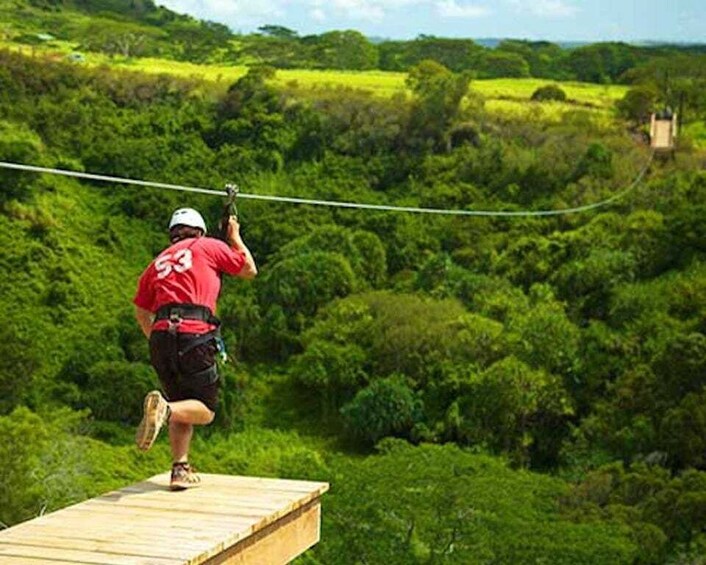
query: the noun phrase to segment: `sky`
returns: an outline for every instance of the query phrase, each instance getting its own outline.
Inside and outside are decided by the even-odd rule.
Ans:
[[[412,39],[422,34],[443,37],[484,38],[508,38],[557,41],[657,41],[706,43],[706,0],[413,0],[156,0],[161,4],[175,11],[228,25],[234,32],[249,33],[264,25],[280,25],[296,31],[301,35],[318,34],[328,31],[354,29],[370,37],[394,39]]]

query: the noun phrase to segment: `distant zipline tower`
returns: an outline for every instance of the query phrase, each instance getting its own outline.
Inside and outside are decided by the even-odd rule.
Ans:
[[[661,156],[673,157],[675,150],[675,142],[677,135],[677,114],[669,108],[667,108],[651,115],[650,135],[650,144],[656,155]]]
[[[678,112],[672,111],[674,98],[670,77],[669,70],[665,68],[664,73],[663,91],[664,105],[663,109],[651,115],[650,134],[650,144],[656,156],[674,158],[676,146],[676,141],[678,126],[678,121],[677,116],[682,117],[683,113],[683,92],[680,97]]]

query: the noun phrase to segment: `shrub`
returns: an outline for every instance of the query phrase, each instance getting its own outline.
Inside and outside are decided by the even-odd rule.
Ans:
[[[546,85],[535,90],[531,97],[531,100],[540,102],[545,101],[565,101],[567,97],[563,89],[556,85]]]
[[[40,158],[43,151],[43,144],[37,133],[25,126],[0,120],[0,160],[10,162],[32,165],[42,165]],[[26,200],[29,186],[36,178],[36,173],[3,169],[0,173],[0,202],[5,202],[13,198],[22,198]]]
[[[353,343],[343,345],[323,340],[315,339],[306,349],[303,353],[294,357],[291,370],[294,378],[304,385],[311,393],[322,396],[324,410],[331,409],[337,410],[346,400],[350,399],[357,390],[369,380],[364,370],[366,355],[362,349]]]
[[[341,410],[346,428],[350,434],[372,445],[382,438],[388,436],[407,436],[414,425],[421,418],[421,402],[407,385],[402,377],[396,376],[376,381],[356,394],[355,398]]]

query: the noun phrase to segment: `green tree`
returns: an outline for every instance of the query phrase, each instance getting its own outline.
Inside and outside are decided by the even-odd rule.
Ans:
[[[258,31],[266,35],[274,37],[278,37],[288,39],[293,39],[299,36],[297,32],[284,26],[278,25],[271,25],[267,24],[262,26],[258,27]]]
[[[661,441],[673,465],[678,468],[691,468],[706,469],[706,393],[688,393],[679,404],[667,412],[660,423],[660,431]]]
[[[344,423],[348,433],[371,446],[386,436],[409,437],[415,424],[421,419],[423,411],[421,402],[406,384],[404,378],[397,376],[393,376],[385,379],[376,380],[366,387],[358,392],[352,400],[341,409]]]
[[[298,63],[307,67],[312,65],[306,55],[306,51],[297,38],[278,34],[272,35],[266,34],[262,36],[250,36],[241,49],[239,58],[245,62],[253,63],[257,65],[265,65],[277,68],[291,68],[296,67]]]
[[[559,45],[544,41],[502,40],[496,48],[496,51],[501,52],[513,53],[521,56],[528,63],[529,67],[530,75],[537,78],[549,78],[558,79],[563,78],[565,72],[562,68],[566,52]]]
[[[387,269],[385,251],[380,240],[375,234],[360,230],[352,230],[332,225],[326,225],[314,229],[308,234],[296,239],[285,245],[275,254],[273,260],[315,252],[337,253],[346,258],[359,281],[373,287],[380,287],[385,282]]]
[[[411,41],[386,41],[379,44],[381,70],[406,71],[426,60],[431,60],[455,72],[470,71],[477,68],[479,59],[485,49],[469,39],[440,38],[432,36],[422,35]]]
[[[636,86],[627,91],[624,97],[616,102],[616,105],[620,115],[638,125],[644,124],[649,121],[650,116],[655,109],[658,94],[656,90],[648,86]]]
[[[637,63],[633,47],[622,43],[598,43],[576,48],[569,53],[567,59],[567,65],[574,72],[577,79],[581,81],[599,83],[614,82]]]
[[[365,370],[369,364],[366,354],[361,348],[354,344],[340,344],[319,339],[315,339],[307,344],[304,352],[293,357],[290,372],[294,379],[305,386],[308,390],[322,399],[322,411],[326,417],[332,418],[343,404],[352,398],[355,393],[368,382],[369,377]]]
[[[310,41],[311,59],[316,62],[316,66],[323,68],[336,69],[365,70],[378,67],[378,54],[376,46],[369,41],[364,35],[357,31],[348,30],[346,31],[333,31],[322,34]]]
[[[491,78],[498,78],[507,77],[520,78],[530,76],[530,69],[528,63],[522,55],[515,53],[511,53],[499,51],[492,51],[485,54],[483,58],[483,64],[484,74]]]
[[[620,464],[608,464],[590,473],[572,489],[562,502],[564,514],[580,520],[590,516],[594,519],[609,519],[626,525],[633,530],[632,537],[640,547],[635,562],[655,565],[674,559],[680,553],[686,555],[703,551],[702,525],[706,487],[706,475],[702,472],[691,470],[672,476],[668,470],[660,466],[641,463],[628,468]]]
[[[40,166],[44,164],[44,146],[39,136],[25,125],[0,120],[0,160],[13,163]],[[33,173],[18,170],[2,169],[0,173],[0,205],[14,198],[22,200],[28,200],[31,194],[30,188],[37,175]]]
[[[601,179],[607,179],[612,178],[614,173],[613,162],[613,156],[610,150],[600,143],[592,143],[588,148],[577,164],[572,176],[572,180],[575,181],[586,175]]]
[[[0,416],[7,414],[20,405],[24,403],[32,396],[38,370],[41,366],[41,358],[40,354],[29,340],[6,326],[0,332]]]
[[[416,109],[412,114],[412,130],[422,143],[427,139],[431,140],[434,146],[438,146],[447,130],[460,111],[461,107],[461,101],[468,91],[469,77],[463,74],[457,76],[441,65],[431,60],[426,60],[411,69],[406,80],[408,87],[415,93]]]
[[[275,306],[281,308],[287,319],[287,326],[292,330],[297,331],[307,326],[309,320],[320,307],[337,297],[346,296],[354,290],[357,283],[355,275],[347,259],[340,254],[324,252],[312,252],[284,259],[263,270],[258,287],[259,302],[269,309]]]
[[[567,431],[566,424],[567,418],[573,414],[571,400],[560,379],[542,370],[534,370],[512,356],[496,363],[481,373],[472,373],[462,385],[463,391],[453,409],[455,413],[453,424],[455,428],[454,434],[462,443],[485,445],[495,451],[508,454],[516,463],[525,464],[532,463],[540,467],[555,464],[561,443]]]
[[[580,334],[578,327],[571,322],[566,313],[563,305],[555,299],[549,286],[537,285],[530,290],[530,307],[527,311],[511,316],[506,327],[508,334],[507,338],[515,355],[534,368],[541,368],[553,374],[566,376],[569,381],[576,375]]]

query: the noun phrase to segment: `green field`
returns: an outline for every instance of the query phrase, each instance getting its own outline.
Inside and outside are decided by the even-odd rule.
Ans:
[[[526,79],[498,79],[473,81],[471,86],[489,99],[529,99],[534,91],[540,87],[555,83],[554,81],[532,78]],[[569,100],[585,104],[602,107],[612,106],[615,100],[622,98],[629,88],[622,85],[601,85],[571,82],[562,82],[561,87],[565,92]]]
[[[364,89],[382,95],[389,96],[406,90],[405,81],[407,73],[401,73],[378,71],[341,71],[329,70],[323,71],[299,69],[301,70],[277,70],[277,82],[284,84],[294,84],[303,89],[342,87]],[[114,60],[111,65],[121,68],[137,70],[150,73],[165,73],[179,76],[200,78],[204,80],[231,83],[247,73],[247,68],[242,66],[202,65],[157,59],[144,58],[126,61]],[[553,83],[552,81],[533,79],[496,79],[476,80],[472,82],[472,87],[488,99],[499,99],[522,100],[529,99],[537,88]],[[598,85],[570,82],[561,84],[571,102],[598,107],[609,107],[627,91],[627,87],[620,85]],[[94,55],[89,59],[89,63],[99,57]],[[107,57],[102,57],[100,64],[106,62]]]
[[[366,90],[384,96],[406,91],[405,80],[407,73],[376,71],[296,70],[277,70],[276,83],[293,86],[306,90],[335,87],[346,87]],[[85,65],[94,66],[109,65],[114,68],[156,74],[167,74],[180,77],[191,78],[229,85],[247,73],[247,67],[215,64],[204,65],[163,59],[110,57],[100,53],[82,53]],[[537,88],[556,82],[548,80],[527,78],[523,79],[494,79],[474,80],[471,86],[488,100],[525,102]],[[621,85],[601,85],[572,82],[565,82],[560,85],[567,95],[568,102],[557,107],[567,107],[577,105],[605,109],[612,108],[615,101],[623,97],[628,87]],[[71,42],[54,41],[49,44],[31,48],[4,41],[0,46],[25,52],[30,52],[53,59],[60,59],[75,51]],[[500,103],[490,106],[503,111],[510,109],[513,113],[517,113],[516,105]],[[557,114],[551,110],[548,114]]]

